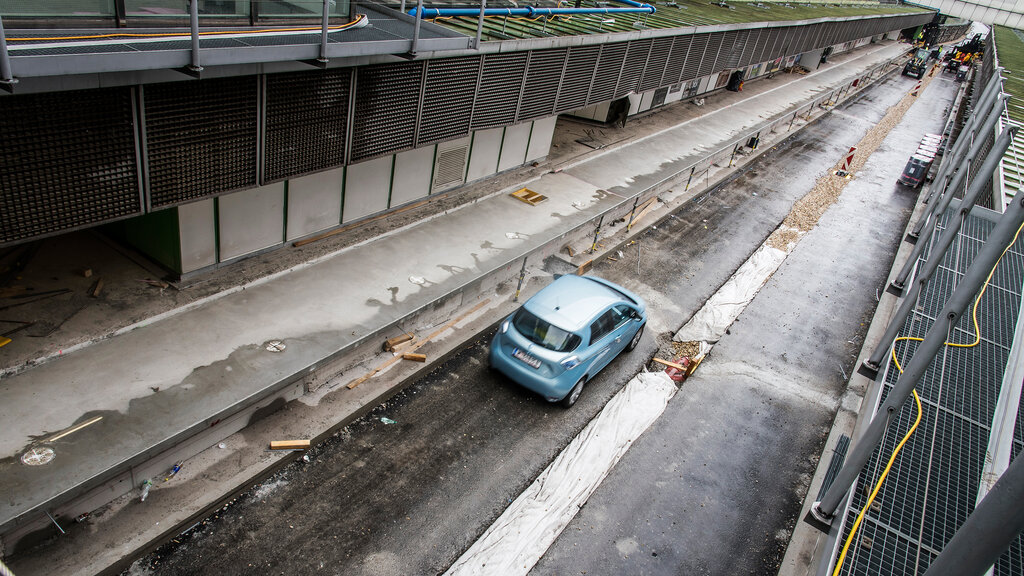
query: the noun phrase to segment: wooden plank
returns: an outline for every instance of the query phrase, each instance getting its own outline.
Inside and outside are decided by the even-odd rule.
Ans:
[[[678,370],[685,373],[687,371],[687,367],[681,364],[665,360],[660,359],[655,357],[653,361],[660,364],[677,369]]]
[[[404,353],[402,356],[403,359],[422,363],[426,361],[426,355],[418,353]]]
[[[409,347],[409,353],[413,352],[428,342],[489,303],[489,299],[484,299],[468,311],[456,318],[452,320],[420,341]],[[353,389],[373,376],[397,361],[402,359],[402,356],[394,356],[367,374],[350,382],[346,388]]]
[[[510,195],[526,203],[534,206],[546,200],[547,197],[527,188],[522,188],[510,194]]]
[[[582,275],[591,269],[593,264],[593,260],[592,259],[585,262],[578,267],[577,271],[577,275]]]
[[[398,336],[393,337],[386,340],[382,348],[386,351],[393,351],[397,345],[407,342],[413,339],[414,335],[411,333],[405,333]]]
[[[310,440],[284,440],[280,441],[270,441],[270,450],[287,450],[306,449],[310,448]]]
[[[98,298],[101,291],[104,285],[104,280],[99,277],[90,289],[88,295],[94,298]]]

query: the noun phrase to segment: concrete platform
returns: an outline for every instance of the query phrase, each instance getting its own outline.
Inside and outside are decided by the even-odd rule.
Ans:
[[[670,205],[681,205],[704,187],[668,193],[696,167],[721,178],[731,163],[734,146],[774,121],[778,139],[803,125],[802,112],[824,113],[817,103],[881,65],[906,53],[905,45],[884,42],[833,58],[834,63],[771,89],[727,96],[733,103],[640,138],[560,166],[534,180],[519,183],[548,196],[548,201],[533,207],[499,192],[476,202],[285,271],[206,298],[3,379],[0,383],[0,426],[6,433],[0,441],[0,483],[6,494],[0,510],[0,533],[7,554],[22,536],[52,534],[51,514],[60,524],[133,490],[146,478],[162,478],[170,462],[196,454],[293,399],[332,391],[340,395],[360,393],[338,387],[367,372],[383,339],[410,328],[421,334],[487,299],[474,320],[481,329],[513,307],[510,287],[524,260],[534,270],[568,245],[587,248],[597,222],[627,217],[635,199],[661,194]],[[327,429],[387,394],[383,391],[365,394],[334,413]],[[35,446],[53,449],[53,461],[41,466],[22,465],[21,456]],[[285,344],[279,353],[266,349],[273,340]],[[582,255],[571,261],[573,265],[596,255]],[[54,439],[88,421],[89,425]],[[194,498],[182,493],[183,504]]]

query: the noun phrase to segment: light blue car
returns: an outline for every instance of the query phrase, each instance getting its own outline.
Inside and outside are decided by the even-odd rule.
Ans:
[[[531,298],[518,310],[502,322],[490,345],[490,365],[516,382],[553,402],[560,401],[564,407],[573,406],[586,382],[593,377],[623,350],[632,351],[640,341],[646,321],[645,304],[638,296],[619,286],[598,277],[565,275],[558,278]]]

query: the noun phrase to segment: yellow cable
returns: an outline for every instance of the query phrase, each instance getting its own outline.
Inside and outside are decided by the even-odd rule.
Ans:
[[[112,33],[104,34],[77,36],[51,37],[6,38],[8,42],[44,41],[65,40],[82,40],[112,38],[117,38],[190,37],[192,33]],[[197,34],[201,36],[235,34],[257,34],[277,32],[321,31],[323,27],[300,27],[298,28],[279,28],[252,30],[201,31]],[[346,29],[360,22],[367,16],[360,13],[355,21],[341,25],[331,26],[327,30],[334,31]]]
[[[885,468],[879,478],[869,498],[860,512],[845,542],[833,572],[833,576],[838,576],[844,562],[850,545],[867,511],[873,503],[897,456],[918,426],[922,417],[922,408],[920,399],[916,390],[912,390],[917,410],[917,415],[914,423],[894,450]],[[1016,242],[1024,228],[1024,223],[1018,229],[1014,237],[1004,249],[999,258],[988,275],[973,304],[972,316],[975,332],[975,341],[969,344],[947,342],[943,343],[948,346],[966,348],[978,345],[981,341],[980,328],[977,318],[977,309],[981,298],[985,292],[997,267],[1006,253]],[[894,345],[892,349],[892,359],[895,366],[902,375],[903,370],[898,361]],[[894,341],[924,341],[920,337],[900,337]]]
[[[917,415],[914,423],[894,450],[884,470],[880,476],[868,500],[860,512],[844,545],[833,572],[833,576],[837,576],[841,569],[850,545],[856,532],[866,513],[877,495],[899,452],[917,428],[922,418],[922,408],[920,400],[916,390],[912,390],[915,401],[917,410]]]

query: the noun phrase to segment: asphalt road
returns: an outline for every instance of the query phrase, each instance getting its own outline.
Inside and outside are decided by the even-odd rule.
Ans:
[[[796,199],[809,191],[818,173],[861,137],[909,87],[897,75],[765,155],[740,177],[650,229],[615,262],[599,263],[593,272],[623,284],[646,298],[651,316],[645,337],[635,352],[622,355],[589,384],[571,410],[548,404],[487,369],[486,348],[491,334],[484,334],[436,370],[309,453],[309,462],[297,462],[131,568],[129,574],[430,574],[443,572],[538,474],[675,330],[713,293],[783,219]],[[864,196],[843,199],[799,247],[651,429],[638,441],[534,570],[537,574],[726,574],[773,573],[780,557],[845,384],[838,365],[849,374],[862,332],[915,196],[894,186],[895,176],[879,175]],[[888,155],[901,168],[923,130],[921,125],[906,128],[908,135]],[[932,120],[940,124],[941,101]]]

